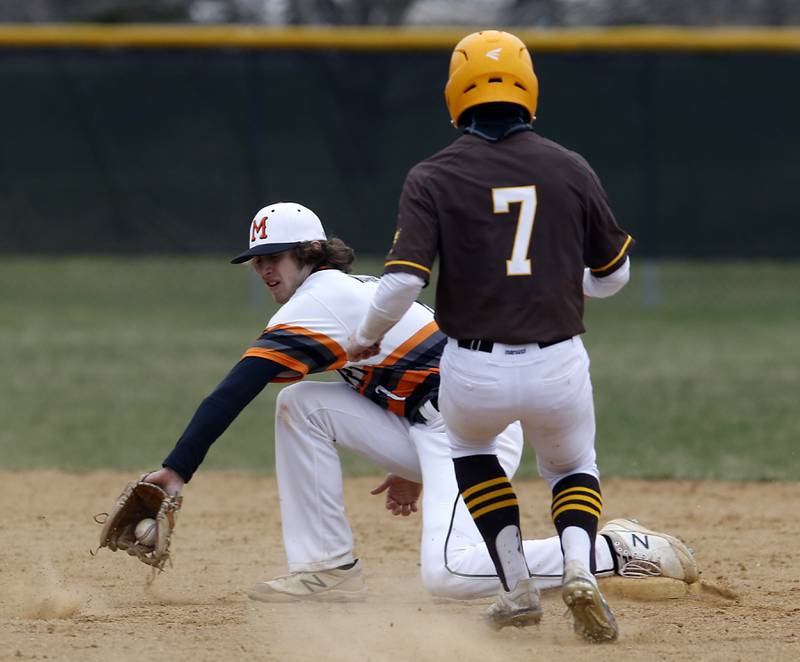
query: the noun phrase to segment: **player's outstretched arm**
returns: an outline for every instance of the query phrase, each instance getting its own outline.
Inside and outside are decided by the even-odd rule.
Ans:
[[[238,414],[284,367],[267,359],[247,357],[236,365],[210,396],[203,401],[173,450],[163,463],[163,468],[145,475],[127,486],[109,513],[100,535],[100,547],[108,547],[113,551],[125,549],[143,562],[160,570],[168,560],[170,540],[175,524],[175,512],[180,509],[182,502],[181,491],[203,460],[211,444],[223,433]],[[144,539],[154,531],[153,539]],[[139,529],[143,524],[147,525],[140,534]]]
[[[209,396],[204,399],[172,451],[163,462],[161,466],[171,469],[187,484],[204,459],[210,447],[223,433],[238,415],[277,375],[286,370],[284,366],[264,358],[254,357],[246,357],[241,360]]]

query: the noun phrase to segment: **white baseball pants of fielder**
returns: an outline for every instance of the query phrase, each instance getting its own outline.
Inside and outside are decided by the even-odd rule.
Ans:
[[[440,415],[425,424],[414,424],[385,410],[342,383],[308,382],[297,383],[282,390],[278,397],[276,416],[276,466],[284,544],[290,572],[324,570],[354,561],[352,533],[345,514],[342,477],[338,447],[346,448],[368,459],[384,470],[423,483],[421,559],[422,580],[428,591],[439,596],[464,599],[492,596],[501,588],[493,564],[477,528],[459,495],[448,440]],[[523,542],[529,568],[542,588],[560,585],[563,560],[558,537]],[[514,424],[501,432],[497,442],[498,457],[510,477],[519,465],[523,444],[520,427]],[[597,574],[613,571],[608,545],[597,544]],[[376,519],[384,513],[376,510]]]
[[[592,387],[589,372],[590,360],[580,337],[576,336],[566,341],[543,349],[536,345],[508,345],[495,342],[491,353],[459,347],[455,340],[449,339],[440,362],[441,376],[439,406],[447,425],[453,457],[500,452],[499,436],[511,422],[520,421],[527,440],[535,449],[539,473],[552,487],[562,478],[570,474],[583,473],[599,477],[595,451],[595,421]]]

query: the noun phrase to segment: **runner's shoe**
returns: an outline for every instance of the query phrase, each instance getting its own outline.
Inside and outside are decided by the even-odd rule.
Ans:
[[[255,584],[248,590],[248,595],[251,599],[267,602],[284,602],[298,600],[337,601],[355,601],[365,599],[367,590],[363,577],[361,561],[357,560],[352,564],[320,571],[297,572]]]
[[[690,549],[675,537],[648,529],[631,519],[615,519],[608,522],[599,532],[611,541],[617,564],[617,574],[630,578],[663,577],[681,580],[689,584],[697,582],[699,574],[697,564]]]
[[[519,580],[513,590],[507,592],[501,589],[494,603],[487,609],[486,616],[490,626],[498,630],[507,626],[522,627],[539,623],[542,616],[539,593],[533,578]]]
[[[597,643],[617,640],[618,628],[614,615],[602,595],[594,579],[583,566],[580,562],[572,560],[565,563],[564,574],[564,580],[562,586],[562,598],[572,614],[575,632],[585,639]]]

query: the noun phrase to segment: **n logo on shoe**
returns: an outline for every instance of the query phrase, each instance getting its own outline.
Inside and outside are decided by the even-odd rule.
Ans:
[[[317,592],[317,589],[323,589],[328,588],[324,581],[319,578],[316,574],[312,575],[312,576],[315,581],[313,581],[306,579],[302,579],[301,582],[306,589],[311,593]]]
[[[637,541],[639,545],[647,549],[650,549],[649,542],[649,537],[646,535],[644,535],[644,538],[640,538],[634,533],[632,533],[632,547],[637,547]]]

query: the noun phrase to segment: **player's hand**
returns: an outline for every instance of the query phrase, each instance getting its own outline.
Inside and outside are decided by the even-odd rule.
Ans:
[[[369,359],[379,354],[380,353],[381,339],[370,345],[363,345],[356,341],[355,333],[350,338],[346,349],[348,361],[357,362]]]
[[[151,473],[144,477],[143,481],[159,485],[169,496],[178,496],[180,493],[185,483],[179,474],[167,466],[157,471]]]
[[[422,484],[402,478],[389,472],[380,485],[371,490],[370,494],[376,495],[386,491],[386,499],[385,506],[387,510],[391,510],[393,515],[409,516],[412,512],[418,512],[417,503],[422,490]]]

